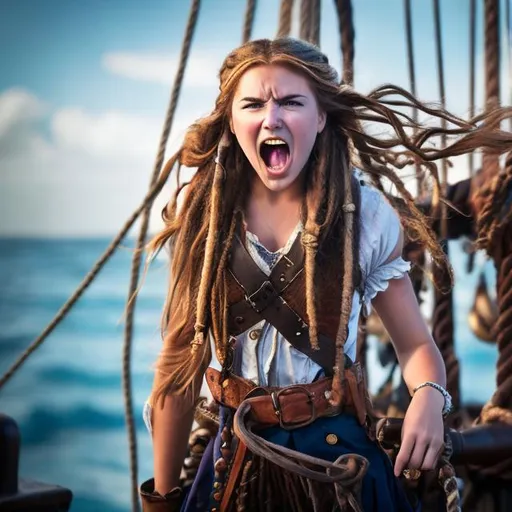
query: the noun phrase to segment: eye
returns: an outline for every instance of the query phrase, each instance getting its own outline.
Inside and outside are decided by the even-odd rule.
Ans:
[[[302,106],[304,105],[300,102],[295,100],[286,100],[284,103],[285,106],[291,106],[293,107]]]
[[[241,108],[245,109],[255,109],[262,108],[263,104],[264,103],[258,102],[254,102],[246,104]]]

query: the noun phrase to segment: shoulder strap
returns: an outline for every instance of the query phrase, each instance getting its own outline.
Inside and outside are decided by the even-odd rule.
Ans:
[[[234,335],[240,334],[264,319],[273,325],[287,340],[294,348],[305,354],[322,367],[327,375],[331,375],[335,357],[335,343],[327,337],[319,335],[320,350],[314,350],[310,344],[308,324],[289,305],[280,294],[303,272],[304,254],[302,245],[299,235],[296,239],[289,252],[282,256],[268,277],[261,271],[252,258],[238,236],[234,240],[230,261],[229,271],[242,289],[244,290],[245,298],[229,307],[230,333]]]

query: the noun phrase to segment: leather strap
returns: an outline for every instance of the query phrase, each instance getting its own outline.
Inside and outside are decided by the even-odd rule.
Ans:
[[[210,367],[206,371],[206,379],[213,397],[218,402],[232,409],[238,409],[241,403],[249,403],[251,407],[251,417],[260,429],[277,425],[289,430],[310,424],[319,417],[335,415],[344,412],[354,414],[358,419],[361,425],[365,425],[367,417],[366,403],[363,398],[366,390],[363,374],[359,364],[355,363],[350,368],[345,369],[343,382],[347,388],[343,394],[343,402],[340,408],[333,408],[329,401],[332,384],[332,378],[323,378],[309,384],[288,386],[283,388],[259,387],[250,381],[231,374],[227,379],[223,380],[221,372]]]
[[[310,344],[308,324],[293,310],[280,294],[303,272],[304,253],[300,237],[297,237],[289,252],[282,256],[271,272],[270,276],[266,276],[257,265],[238,236],[234,240],[231,256],[229,271],[244,291],[245,299],[234,304],[229,307],[230,326],[230,333],[235,336],[245,331],[257,323],[264,319],[274,326],[286,339],[293,347],[306,355],[316,363],[322,367],[328,376],[332,375],[332,369],[335,359],[335,343],[329,338],[319,333],[319,340],[320,350],[314,350]]]
[[[232,498],[233,493],[239,482],[242,475],[242,469],[247,453],[247,446],[240,440],[239,440],[232,463],[227,483],[222,497],[220,509],[221,511],[225,511],[229,510],[229,505],[233,503]]]

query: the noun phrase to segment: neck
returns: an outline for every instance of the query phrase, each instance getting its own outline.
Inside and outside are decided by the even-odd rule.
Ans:
[[[303,184],[298,180],[285,190],[276,192],[268,189],[257,176],[252,185],[246,210],[246,220],[248,230],[256,234],[265,247],[271,251],[275,251],[285,246],[291,234],[301,219],[301,208],[303,200]]]

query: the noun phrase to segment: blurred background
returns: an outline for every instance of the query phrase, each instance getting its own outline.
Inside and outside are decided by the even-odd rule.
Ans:
[[[54,316],[146,194],[191,6],[187,0],[87,0],[0,0],[0,168],[0,375],[4,373]],[[15,418],[22,431],[21,475],[70,488],[74,494],[72,512],[130,510],[129,454],[121,388],[121,360],[124,316],[135,228],[73,310],[0,392],[0,410]],[[177,147],[187,125],[211,110],[217,91],[217,72],[226,54],[241,43],[245,4],[242,0],[203,0],[167,154]],[[402,0],[353,0],[355,32],[355,88],[364,93],[388,81],[409,89],[405,35],[404,4]],[[152,384],[152,366],[160,346],[159,320],[167,283],[166,257],[158,259],[149,271],[137,303],[132,367],[138,438],[139,482],[152,476],[151,442],[141,419],[142,406]],[[465,273],[467,257],[460,241],[450,244],[456,276],[456,349],[461,365],[462,401],[486,402],[495,388],[496,346],[483,344],[472,335],[466,322],[479,270],[483,269],[494,287],[494,268],[479,254],[472,274]],[[466,117],[469,107],[469,0],[442,0],[441,12],[447,109]],[[417,95],[424,101],[439,103],[432,1],[415,0],[412,11]],[[322,1],[321,46],[337,69],[341,69],[339,34],[333,1]],[[278,28],[279,0],[257,1],[253,38],[272,37]],[[483,108],[483,27],[481,2],[477,2],[477,108]],[[384,377],[372,342],[369,358],[371,388],[376,389]],[[151,221],[151,233],[158,231],[161,208],[171,195],[171,185],[157,199]],[[451,183],[469,176],[467,159],[457,159],[449,173]],[[509,102],[508,54],[502,57],[502,103]],[[298,35],[298,12],[294,13],[293,35]]]

